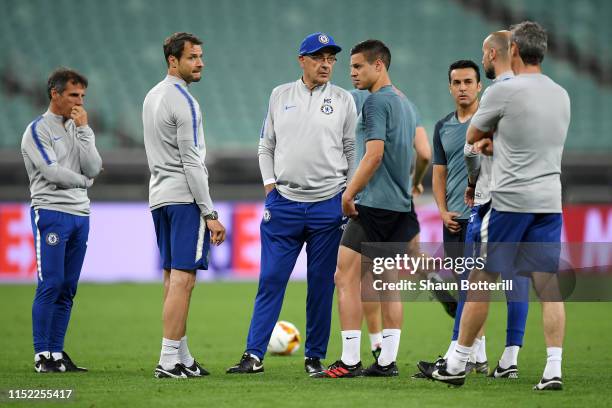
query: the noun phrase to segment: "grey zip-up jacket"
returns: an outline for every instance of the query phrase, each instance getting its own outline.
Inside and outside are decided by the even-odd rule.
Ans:
[[[153,209],[172,204],[182,204],[195,202],[204,216],[208,214],[214,209],[208,186],[208,173],[205,163],[206,151],[203,127],[203,120],[199,102],[189,93],[186,82],[179,78],[169,75],[148,92],[144,100],[142,117],[143,123],[145,148],[149,167],[151,174],[149,188],[149,206]]]
[[[278,86],[271,93],[268,110],[261,130],[258,154],[260,169],[264,185],[275,183],[280,194],[291,200],[302,202],[314,202],[326,200],[334,196],[344,189],[355,169],[355,131],[357,116],[354,100],[350,93],[330,83],[309,90],[300,78],[299,80]]]

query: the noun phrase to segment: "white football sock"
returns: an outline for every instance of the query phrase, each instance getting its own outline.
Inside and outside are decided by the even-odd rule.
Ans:
[[[382,332],[378,332],[376,333],[369,333],[369,335],[371,346],[371,350],[373,351],[377,349],[379,347],[381,347],[382,341]]]
[[[194,359],[191,354],[188,347],[187,340],[187,336],[183,336],[180,341],[179,352],[178,350],[179,358],[180,362],[187,367],[191,367],[194,363]]]
[[[446,353],[443,358],[444,358],[444,360],[448,359],[449,355],[453,352],[457,343],[457,340],[452,340],[450,343],[450,344]]]
[[[509,346],[505,348],[500,360],[499,359],[499,364],[500,368],[504,369],[508,368],[513,365],[517,365],[518,354],[520,350],[520,346]]]
[[[180,362],[179,355],[180,340],[172,340],[163,338],[159,363],[164,370],[170,370],[174,368],[176,364]]]
[[[465,371],[466,364],[472,351],[472,347],[463,346],[457,343],[453,352],[449,356],[447,360],[447,371],[451,374],[457,374]]]
[[[39,361],[40,361],[41,357],[46,357],[44,358],[49,359],[51,355],[49,351],[44,351],[35,354],[34,359],[35,363]]]
[[[361,330],[345,330],[341,331],[342,341],[342,353],[341,360],[347,365],[351,366],[356,364],[361,361],[360,356]]]
[[[61,352],[53,352],[52,354],[51,352],[51,356],[55,361],[59,360],[63,358],[63,353]]]
[[[550,379],[554,377],[561,377],[562,348],[558,347],[547,347],[547,363],[544,371],[543,378]]]
[[[487,362],[486,345],[486,341],[485,336],[482,336],[480,346],[478,351],[477,352],[477,362],[484,363],[482,362]]]
[[[383,367],[388,365],[396,361],[399,347],[401,333],[401,329],[383,329],[382,334],[382,340],[381,353],[378,359],[378,364]]]

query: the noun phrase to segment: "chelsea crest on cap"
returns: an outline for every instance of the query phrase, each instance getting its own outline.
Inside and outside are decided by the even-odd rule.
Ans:
[[[323,49],[328,49],[334,54],[339,52],[343,49],[335,43],[333,38],[329,35],[325,33],[321,32],[316,32],[305,37],[300,46],[299,55],[306,55],[313,54]]]

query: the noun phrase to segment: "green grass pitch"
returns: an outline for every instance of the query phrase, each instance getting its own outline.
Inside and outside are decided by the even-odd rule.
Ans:
[[[207,407],[234,406],[265,407],[296,406],[433,407],[496,406],[525,407],[591,407],[612,405],[612,324],[610,303],[573,303],[567,305],[567,331],[563,362],[565,391],[538,393],[531,390],[546,364],[539,304],[531,304],[524,347],[519,356],[520,380],[494,380],[472,374],[463,388],[455,389],[438,383],[410,379],[418,359],[431,359],[446,350],[453,322],[436,303],[405,303],[405,317],[398,361],[400,377],[391,379],[366,378],[337,380],[308,378],[303,369],[303,348],[294,356],[265,358],[265,373],[253,376],[225,375],[225,369],[237,361],[243,351],[256,287],[256,283],[199,283],[194,292],[188,326],[189,345],[192,353],[213,374],[206,378],[183,380],[157,380],[152,374],[158,359],[161,337],[161,284],[80,285],[67,338],[66,349],[77,363],[89,367],[91,372],[83,374],[34,374],[31,340],[31,308],[34,286],[18,285],[0,286],[0,390],[4,393],[10,389],[74,389],[74,400],[64,403],[71,407],[158,407],[198,406]],[[487,325],[487,351],[490,364],[494,365],[503,349],[505,336],[505,304],[493,304]],[[305,333],[305,283],[289,283],[281,318],[292,322]],[[337,314],[335,309],[327,364],[340,356],[340,340]],[[0,401],[1,406],[62,406],[57,402],[9,401],[5,398]],[[364,364],[370,364],[369,343],[364,329],[362,356]]]

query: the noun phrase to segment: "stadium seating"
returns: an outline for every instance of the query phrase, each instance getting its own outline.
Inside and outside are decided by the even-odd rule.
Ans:
[[[481,61],[481,42],[486,33],[501,28],[472,10],[468,11],[457,2],[449,0],[408,2],[392,0],[374,6],[367,0],[284,2],[278,0],[186,1],[111,0],[107,1],[82,0],[76,8],[71,0],[32,0],[7,6],[0,17],[4,56],[0,63],[0,148],[17,148],[25,126],[44,110],[45,78],[53,68],[62,65],[80,70],[90,78],[86,106],[95,125],[101,149],[142,146],[141,104],[146,92],[163,77],[165,69],[161,45],[167,35],[176,31],[191,31],[203,37],[206,66],[203,81],[190,89],[202,104],[208,146],[212,149],[256,149],[262,119],[266,110],[269,93],[275,85],[299,78],[299,68],[296,58],[298,44],[306,34],[320,30],[329,32],[345,48],[335,69],[334,83],[350,88],[348,61],[350,45],[373,36],[387,42],[393,53],[391,73],[394,81],[419,107],[426,127],[431,134],[436,120],[453,109],[447,88],[446,71],[450,62],[463,57]],[[612,117],[606,110],[612,103],[612,89],[600,87],[585,74],[579,74],[569,64],[547,58],[545,70],[571,93],[573,113],[567,149],[590,151],[612,150]],[[600,10],[609,11],[612,3],[600,0],[593,2],[564,2],[550,11],[555,19],[555,29],[562,29],[565,21],[576,14],[580,20],[566,30],[576,42],[595,44],[603,55],[609,55],[610,42],[594,38],[609,40],[611,29]],[[512,3],[531,11],[544,10],[545,0],[530,1],[522,0]],[[20,84],[18,91],[7,91],[6,81]]]
[[[612,26],[602,22],[609,21],[612,16],[612,3],[608,1],[574,1],[570,2],[562,0],[514,0],[510,2],[502,0],[491,0],[494,5],[509,7],[516,13],[540,22],[548,27],[551,32],[558,36],[565,37],[583,50],[594,54],[607,66],[612,65],[612,45],[609,40],[612,36]]]

